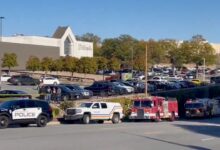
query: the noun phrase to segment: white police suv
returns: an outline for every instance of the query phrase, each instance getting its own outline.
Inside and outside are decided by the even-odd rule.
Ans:
[[[53,117],[52,114],[52,109],[46,101],[34,100],[27,99],[25,100],[13,100],[0,103],[0,129],[6,128],[11,124],[18,124],[23,127],[27,127],[30,124],[37,124],[38,127],[45,127],[49,121],[51,121]]]

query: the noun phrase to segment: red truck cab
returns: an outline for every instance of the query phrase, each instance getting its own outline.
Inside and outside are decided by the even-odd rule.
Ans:
[[[171,121],[176,120],[174,119],[178,117],[178,104],[176,99],[172,99],[161,97],[154,96],[152,97],[145,98],[139,99],[135,99],[133,102],[133,104],[131,109],[131,113],[129,117],[129,119],[136,120],[136,119],[141,120],[148,119],[152,120],[159,121],[162,119],[170,119]]]

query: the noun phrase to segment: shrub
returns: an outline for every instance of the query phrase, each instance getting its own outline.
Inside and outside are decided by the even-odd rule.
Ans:
[[[115,98],[117,99],[112,99],[107,101],[112,102],[120,103],[123,109],[123,114],[124,112],[125,117],[128,117],[130,113],[130,109],[132,104],[132,100],[128,98]]]
[[[69,101],[65,101],[60,104],[60,109],[65,110],[68,108],[73,107],[77,106],[76,105],[76,102]]]
[[[58,108],[53,107],[52,109],[53,113],[53,117],[56,118],[60,115],[60,109]]]

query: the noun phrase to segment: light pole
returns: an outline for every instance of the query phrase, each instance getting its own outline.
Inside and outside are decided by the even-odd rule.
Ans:
[[[2,31],[3,25],[2,24],[2,20],[6,18],[1,16],[0,19],[0,37],[1,37],[0,41],[2,41]]]
[[[204,76],[203,77],[203,81],[205,81],[205,65],[206,61],[205,63],[205,58],[203,58],[203,70]]]
[[[147,60],[147,45],[146,45],[145,58],[146,56],[145,61],[145,96],[147,99],[148,95],[148,83],[147,85],[148,77],[147,79],[148,75],[148,69],[147,65],[148,67]]]
[[[5,18],[1,16],[0,16],[0,42],[2,42],[2,20]],[[0,66],[0,77],[2,73],[1,63]],[[1,88],[1,79],[0,81],[0,90]]]

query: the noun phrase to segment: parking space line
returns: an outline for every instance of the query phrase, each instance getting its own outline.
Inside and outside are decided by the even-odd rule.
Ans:
[[[200,140],[204,142],[207,141],[214,140],[216,138],[211,137],[209,138],[204,138]]]

